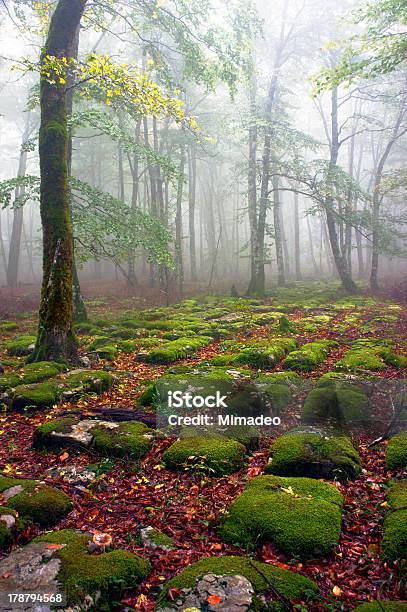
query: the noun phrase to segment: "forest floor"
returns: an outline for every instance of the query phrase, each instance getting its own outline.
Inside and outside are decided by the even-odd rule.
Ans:
[[[246,549],[224,542],[218,532],[219,522],[250,479],[263,473],[269,459],[269,450],[275,439],[300,422],[304,392],[294,393],[284,408],[281,428],[262,438],[257,449],[247,452],[243,469],[217,478],[208,471],[186,467],[177,471],[167,469],[161,457],[174,441],[173,437],[156,437],[145,457],[138,461],[102,458],[90,449],[82,451],[62,447],[57,453],[32,449],[32,433],[42,423],[71,414],[92,418],[102,410],[105,419],[110,409],[125,409],[152,416],[155,406],[139,403],[142,392],[172,367],[185,366],[180,372],[188,372],[209,364],[215,356],[236,354],[242,347],[256,344],[260,347],[282,336],[289,336],[300,346],[320,340],[334,341],[322,362],[300,375],[312,384],[327,372],[338,370],[337,365],[356,340],[389,340],[393,354],[406,355],[407,307],[400,300],[359,296],[344,297],[338,294],[336,286],[317,283],[274,291],[266,300],[233,300],[226,298],[187,300],[180,306],[159,306],[154,299],[147,310],[148,296],[139,301],[125,295],[119,300],[110,292],[103,298],[89,299],[88,307],[92,325],[80,331],[80,352],[91,356],[93,369],[102,369],[115,375],[115,381],[110,389],[100,394],[85,394],[70,401],[61,401],[44,410],[5,411],[0,419],[0,471],[8,477],[39,479],[68,493],[74,504],[73,510],[53,529],[71,528],[112,534],[115,546],[138,554],[152,562],[152,572],[139,586],[123,590],[118,609],[153,610],[159,591],[166,582],[184,568],[204,557],[246,554]],[[405,600],[407,596],[401,577],[400,561],[383,558],[380,545],[383,535],[383,522],[387,509],[386,494],[389,480],[402,478],[402,470],[389,470],[385,460],[386,443],[369,446],[370,442],[384,433],[392,417],[391,384],[397,389],[405,378],[405,369],[384,360],[376,370],[360,367],[355,374],[372,376],[376,386],[371,399],[371,419],[369,425],[351,427],[353,443],[361,458],[362,472],[355,480],[331,481],[345,497],[340,540],[330,555],[301,560],[283,553],[271,542],[262,543],[252,554],[257,560],[299,573],[315,581],[321,590],[320,602],[297,604],[299,610],[352,610],[361,602],[377,600]],[[175,359],[169,364],[144,362],[139,353],[146,350],[140,328],[128,328],[127,340],[139,342],[125,352],[118,339],[110,336],[111,329],[124,328],[121,322],[131,320],[158,320],[170,323],[147,337],[157,337],[165,346],[172,321],[183,321],[192,320],[224,328],[225,338],[219,337],[185,358]],[[7,342],[19,336],[35,333],[36,320],[31,299],[22,293],[18,313],[5,301],[1,310],[17,328],[8,331],[0,319],[0,359],[6,375],[18,371],[25,357],[10,358]],[[63,466],[73,464],[81,467],[92,466],[106,486],[93,490],[70,484],[63,478]],[[140,538],[140,526],[151,526],[162,531],[173,539],[175,547],[169,551],[146,546]],[[286,371],[284,358],[269,367],[257,367],[250,363],[244,364],[255,375]],[[22,532],[14,544],[23,545],[42,531],[35,524]],[[107,359],[100,347],[89,348],[101,336],[113,351]]]

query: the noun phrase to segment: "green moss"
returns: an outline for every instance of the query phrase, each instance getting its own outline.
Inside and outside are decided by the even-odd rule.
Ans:
[[[6,522],[0,520],[0,551],[7,549],[12,545],[14,539],[13,534],[13,530],[8,529]],[[6,507],[0,506],[0,516],[5,515],[12,516],[17,519],[17,512],[11,509]]]
[[[261,381],[256,382],[256,387],[270,400],[273,412],[273,414],[280,414],[283,409],[288,403],[292,395],[290,387],[281,380],[281,383],[278,381],[265,382]]]
[[[6,321],[4,321],[0,323],[0,332],[9,332],[16,331],[18,328],[19,327],[17,323]]]
[[[148,533],[148,537],[151,542],[155,545],[159,547],[164,547],[168,549],[175,549],[174,541],[172,538],[161,531],[157,529],[151,529]]]
[[[238,470],[243,466],[245,451],[245,447],[240,443],[234,440],[219,436],[211,437],[190,437],[178,440],[164,453],[163,458],[164,463],[168,469],[174,470],[185,469],[207,469],[209,473],[218,476],[232,473]]]
[[[407,430],[392,437],[389,441],[387,445],[386,452],[386,461],[388,469],[407,469]]]
[[[102,370],[85,370],[70,374],[65,378],[64,385],[68,390],[88,393],[101,393],[108,390],[112,385],[114,380],[112,374]]]
[[[32,480],[9,478],[0,475],[0,493],[18,485],[23,488],[23,492],[16,494],[7,501],[7,506],[18,512],[22,518],[27,518],[42,526],[48,526],[54,524],[68,514],[72,508],[72,503],[69,497],[64,493],[37,481]]]
[[[62,392],[62,387],[52,382],[44,382],[42,383],[27,385],[18,385],[15,389],[12,401],[12,408],[17,410],[27,408],[40,409],[50,407],[59,402]]]
[[[355,422],[368,423],[370,415],[369,406],[369,399],[360,386],[345,382],[337,381],[333,380],[329,381],[325,381],[322,386],[318,386],[309,393],[304,403],[302,413],[302,420],[306,423],[321,423],[326,422],[331,423],[335,426],[342,426]]]
[[[248,557],[238,556],[226,556],[205,558],[187,567],[164,585],[163,589],[157,601],[157,609],[171,604],[167,597],[169,589],[192,589],[200,578],[209,573],[231,576],[238,575],[244,576],[252,585],[257,596],[270,591],[270,584],[282,596],[291,600],[307,600],[318,594],[319,590],[314,582],[299,574],[267,564],[252,560]],[[269,610],[279,611],[284,610],[284,606],[280,606],[277,602],[273,602],[273,607],[269,607]]]
[[[23,384],[30,384],[42,381],[53,377],[66,370],[66,366],[62,364],[54,362],[35,362],[37,363],[28,364],[14,372],[1,377],[0,378],[0,390],[2,391]]]
[[[151,443],[149,437],[153,432],[145,424],[136,422],[124,422],[119,425],[119,427],[112,429],[102,426],[97,426],[92,429],[93,441],[92,445],[94,450],[99,453],[109,456],[120,457],[128,456],[134,458],[140,458],[148,452]]]
[[[384,523],[383,529],[382,550],[383,554],[386,558],[391,560],[404,559],[407,557],[407,480],[405,481],[392,483],[387,494],[387,500],[389,507]]]
[[[147,363],[168,364],[178,360],[186,358],[195,352],[208,345],[212,340],[212,338],[204,336],[198,336],[194,337],[185,337],[165,343],[161,347],[155,348],[149,351],[144,351],[138,355],[139,359]]]
[[[365,603],[358,606],[354,609],[354,612],[400,612],[407,611],[407,603],[399,601],[392,601],[380,600],[380,601]]]
[[[93,596],[100,591],[100,599],[98,603],[98,609],[104,609],[101,604],[108,604],[113,601],[124,587],[133,587],[147,577],[151,569],[150,563],[138,556],[123,550],[115,550],[97,555],[91,555],[88,551],[88,542],[92,539],[92,535],[80,531],[70,530],[63,530],[51,533],[44,534],[33,540],[35,542],[46,542],[52,544],[65,544],[63,548],[54,552],[54,556],[61,560],[61,565],[57,579],[62,583],[64,592],[66,592],[68,605],[82,604],[88,595]]]
[[[297,345],[295,340],[291,338],[277,338],[265,344],[257,343],[255,345],[244,348],[231,358],[230,363],[233,364],[248,365],[260,369],[273,367],[279,363],[288,352],[295,349]]]
[[[265,542],[271,542],[287,555],[303,558],[329,554],[338,542],[341,528],[341,509],[344,498],[334,486],[308,478],[289,478],[273,476],[259,476],[249,481],[244,492],[233,503],[220,528],[221,537],[227,542],[243,546],[255,546]]]
[[[58,436],[51,435],[54,433],[69,433],[77,420],[71,417],[67,417],[67,418],[48,421],[36,428],[33,433],[33,448],[44,449],[50,448],[51,449],[60,448],[62,443],[63,446],[65,441]]]
[[[360,458],[349,437],[341,433],[324,429],[308,428],[299,428],[283,435],[274,442],[270,450],[271,463],[266,468],[267,473],[283,476],[306,476],[314,478],[338,479],[353,479],[361,473]]]
[[[32,335],[21,335],[12,340],[5,342],[4,345],[10,355],[17,356],[24,356],[29,355],[32,351],[31,346],[36,344],[36,337]]]
[[[306,371],[311,371],[316,367],[324,362],[331,348],[336,345],[336,343],[328,340],[323,340],[319,341],[313,342],[304,345],[298,350],[290,352],[284,363],[284,368],[289,370]]]

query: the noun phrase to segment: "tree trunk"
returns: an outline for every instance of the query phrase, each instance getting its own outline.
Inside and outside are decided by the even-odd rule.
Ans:
[[[43,279],[37,343],[30,360],[34,361],[51,360],[73,360],[77,358],[77,345],[72,327],[73,321],[73,237],[70,211],[68,177],[68,153],[69,139],[67,122],[66,85],[60,83],[50,84],[42,77],[40,98],[41,112],[41,124],[39,138],[39,148],[41,179],[40,196],[40,209],[43,232]],[[42,57],[51,56],[71,58],[76,35],[86,4],[86,0],[59,0],[51,21],[48,35]]]
[[[73,320],[77,323],[89,320],[84,299],[81,290],[75,256],[75,246],[73,242]],[[73,80],[70,76],[68,79],[68,85],[70,88],[67,93],[66,100],[67,113],[68,117],[72,115],[73,107],[73,88],[74,84]],[[70,177],[72,173],[73,138],[72,128],[69,128],[68,135],[68,173]],[[76,60],[78,56],[80,32],[80,24],[78,24],[72,50],[72,57]]]
[[[194,142],[189,149],[189,183],[188,181],[189,189],[189,236],[190,258],[190,264],[191,282],[197,282],[196,252],[195,221],[196,195],[196,172],[197,168],[196,161],[196,146]]]
[[[180,150],[179,176],[178,181],[176,203],[175,234],[176,232],[176,260],[178,280],[178,285],[181,292],[182,292],[184,279],[183,258],[183,252],[182,235],[183,231],[182,226],[182,203],[184,184],[185,179],[184,175],[185,169],[185,145],[182,143]]]
[[[334,208],[334,201],[332,197],[327,197],[325,201],[325,210],[329,239],[334,260],[337,271],[343,286],[346,290],[351,293],[355,292],[357,288],[349,272],[341,247],[338,236],[336,224],[337,218]],[[332,130],[331,135],[330,168],[331,172],[335,168],[338,159],[339,145],[338,106],[338,88],[336,87],[332,90],[331,99],[331,124]]]
[[[23,208],[22,206],[13,210],[13,222],[11,235],[7,269],[7,283],[9,287],[16,287],[18,283],[18,276],[19,262],[21,250],[21,240],[23,224]],[[22,177],[26,175],[27,159],[27,153],[24,149],[24,144],[27,138],[27,131],[26,129],[23,139],[19,162],[18,172],[17,176]],[[25,189],[23,185],[22,187],[16,187],[15,196],[16,200],[24,194]]]
[[[302,277],[301,272],[301,266],[300,243],[300,233],[299,210],[299,195],[295,191],[294,196],[294,239],[295,261],[295,268],[296,280],[301,280]]]
[[[255,74],[253,74],[250,85],[250,112],[249,135],[248,184],[248,212],[250,232],[250,281],[247,293],[249,295],[255,292],[256,275],[257,265],[256,263],[259,257],[257,229],[257,170],[256,166],[257,162],[257,139],[258,135],[256,109],[257,84],[256,83]]]
[[[273,176],[273,208],[274,230],[274,236],[276,252],[277,272],[278,277],[277,280],[278,286],[285,286],[285,269],[283,251],[283,241],[281,224],[279,190],[279,182],[277,176]]]

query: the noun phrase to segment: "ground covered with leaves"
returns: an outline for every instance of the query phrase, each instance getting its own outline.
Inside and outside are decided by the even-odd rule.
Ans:
[[[61,516],[54,517],[53,530],[78,529],[86,533],[111,535],[113,549],[134,553],[152,565],[136,565],[137,580],[127,580],[116,559],[117,583],[96,609],[132,609],[148,611],[165,606],[175,610],[184,593],[182,582],[170,580],[185,568],[205,558],[235,556],[261,563],[309,578],[317,587],[286,591],[257,569],[264,586],[256,586],[256,609],[353,610],[362,602],[393,601],[400,611],[405,600],[406,492],[402,489],[407,457],[405,436],[392,442],[393,435],[406,429],[407,414],[402,405],[406,366],[406,308],[401,301],[365,296],[341,296],[336,287],[318,283],[277,290],[264,300],[209,296],[141,310],[134,309],[128,299],[112,306],[107,299],[89,303],[90,321],[77,325],[81,356],[85,358],[75,371],[59,364],[24,365],[35,338],[35,314],[22,313],[7,321],[0,321],[1,412],[0,491],[8,491],[22,479],[38,480],[70,498],[61,497]],[[210,380],[215,386],[222,380],[238,404],[247,400],[253,410],[266,408],[281,417],[281,425],[252,435],[216,433],[215,440],[200,433],[160,434],[155,427],[160,385],[211,390]],[[20,522],[11,537],[3,539],[2,559],[51,528],[26,506],[1,498],[0,505],[16,513]],[[222,602],[217,594],[209,595],[204,609],[213,610]],[[74,445],[70,436],[72,426],[79,428],[82,442]],[[62,539],[48,544],[52,550],[75,545]],[[320,549],[314,544],[327,524],[330,529],[321,539]],[[391,439],[371,445],[381,435]],[[318,523],[326,506],[327,518]]]

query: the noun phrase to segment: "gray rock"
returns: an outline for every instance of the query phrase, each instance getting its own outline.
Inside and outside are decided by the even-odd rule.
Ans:
[[[60,560],[53,557],[55,550],[50,549],[46,543],[32,543],[12,551],[8,557],[0,561],[0,592],[4,594],[11,593],[59,593],[59,586],[56,578],[60,568]],[[50,606],[46,604],[32,603],[18,604],[8,603],[4,596],[0,602],[0,611],[13,612],[17,609],[26,611],[47,612],[51,610]]]
[[[4,502],[6,502],[11,498],[18,494],[22,493],[24,490],[23,486],[19,485],[10,488],[3,491],[2,495]]]
[[[65,465],[67,466],[62,466],[51,468],[47,470],[51,477],[55,477],[60,478],[64,481],[72,485],[87,485],[92,482],[96,479],[96,473],[83,467],[74,465]]]
[[[227,612],[246,612],[250,610],[252,605],[253,600],[254,590],[251,584],[245,577],[237,575],[233,576],[216,576],[210,572],[197,581],[194,589],[182,589],[180,598],[169,607],[161,608],[158,612],[170,612],[179,611],[187,609],[205,610],[209,612],[214,612],[218,611]],[[215,596],[218,603],[211,603],[207,599],[211,597]]]
[[[118,423],[96,420],[82,420],[72,426],[70,431],[65,433],[52,431],[51,435],[65,439],[66,443],[70,445],[90,446],[93,439],[91,431],[95,426],[103,426],[110,429],[114,429],[119,427]]]

